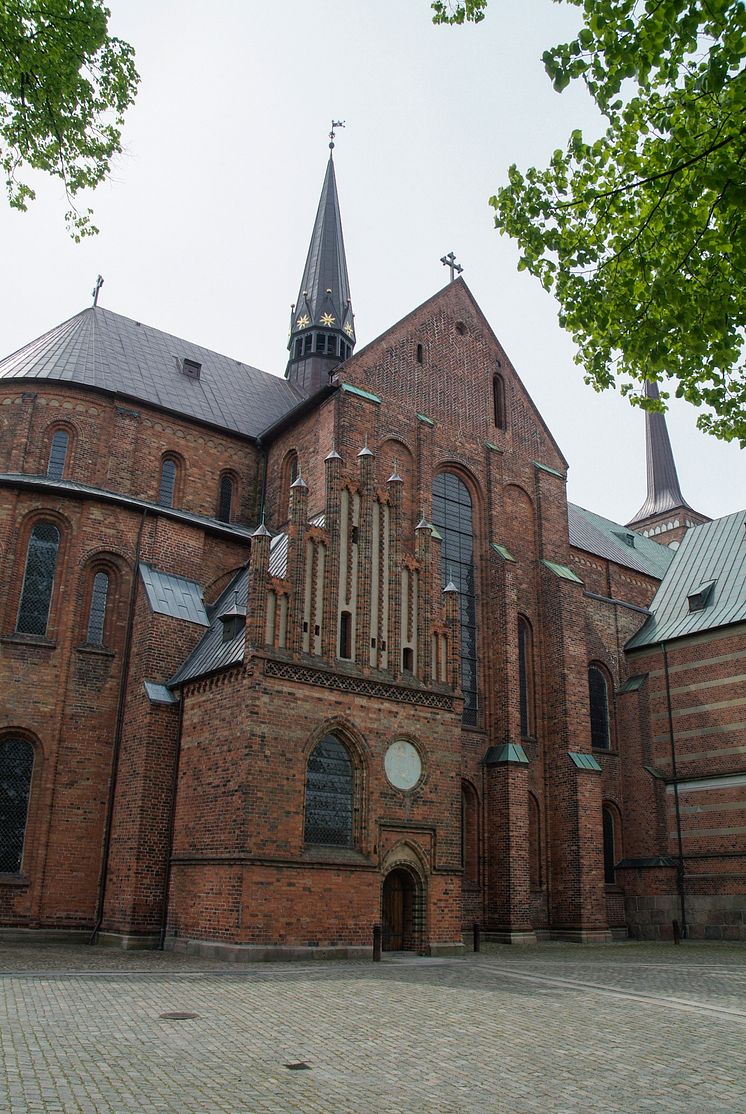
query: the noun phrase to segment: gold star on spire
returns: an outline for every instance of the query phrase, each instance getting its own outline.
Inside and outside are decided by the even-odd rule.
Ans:
[[[310,318],[308,314],[304,314],[296,320],[296,327],[300,329],[307,328],[310,324]]]
[[[335,323],[336,319],[332,314],[327,312],[321,315],[320,322],[321,324],[327,327],[331,327]]]
[[[344,331],[349,337],[353,337],[353,329],[352,324],[348,322],[344,327]]]

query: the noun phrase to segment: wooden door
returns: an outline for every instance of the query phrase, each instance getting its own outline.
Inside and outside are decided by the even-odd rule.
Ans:
[[[382,950],[393,951],[407,950],[413,947],[414,882],[407,871],[397,869],[388,874],[383,884],[382,915]]]

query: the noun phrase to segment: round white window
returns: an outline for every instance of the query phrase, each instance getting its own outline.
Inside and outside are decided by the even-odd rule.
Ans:
[[[401,740],[393,743],[389,746],[385,756],[384,765],[387,778],[394,787],[401,790],[410,790],[419,782],[422,772],[422,763],[417,749],[408,741]]]

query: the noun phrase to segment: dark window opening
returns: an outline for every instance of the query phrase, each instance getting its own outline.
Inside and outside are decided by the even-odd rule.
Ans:
[[[413,672],[413,649],[410,647],[404,647],[402,651],[402,669],[406,672]]]
[[[457,333],[462,336],[466,334],[467,329],[465,323],[462,321],[458,321],[455,326]]]
[[[297,338],[295,342],[295,359],[299,358],[302,354],[303,344],[303,338]]]
[[[615,831],[614,818],[611,809],[605,806],[602,810],[603,838],[604,880],[606,884],[614,884],[616,880],[615,871]]]
[[[184,357],[182,363],[182,369],[184,374],[188,377],[196,380],[200,379],[202,364],[198,361]]]
[[[533,737],[535,732],[533,718],[533,679],[534,673],[531,631],[528,623],[523,617],[519,617],[518,624],[519,701],[520,711],[520,732],[522,737]]]
[[[423,364],[423,345],[419,342],[416,347],[416,360],[418,364]]]
[[[611,742],[608,697],[608,686],[604,673],[597,666],[590,666],[588,672],[592,745],[593,749],[610,749]]]
[[[89,612],[89,617],[86,640],[89,645],[104,645],[104,639],[106,610],[109,588],[109,577],[105,572],[100,571],[95,574],[93,582]]]
[[[506,429],[505,404],[505,389],[503,377],[499,374],[493,375],[493,410],[494,424],[496,428],[502,429]]]
[[[353,545],[359,544],[359,526],[353,524],[351,532],[351,541]]]
[[[453,473],[442,473],[436,477],[433,486],[432,520],[443,538],[441,549],[441,570],[443,586],[452,579],[459,592],[461,639],[461,684],[464,700],[463,723],[475,727],[478,721],[478,678],[476,580],[473,552],[474,539],[472,501],[466,485]]]
[[[51,523],[39,523],[33,528],[29,542],[23,584],[16,628],[17,632],[37,635],[46,636],[60,539],[59,529]]]
[[[59,429],[54,432],[50,449],[47,472],[47,477],[54,480],[61,480],[63,476],[69,444],[69,435],[67,431]]]
[[[307,844],[350,847],[353,842],[353,771],[351,759],[345,747],[333,735],[327,735],[314,749],[309,757],[306,778],[306,789],[304,839]]]
[[[468,885],[477,885],[479,881],[479,850],[478,827],[478,801],[474,789],[465,782],[462,786],[461,807],[461,852],[464,883]]]
[[[304,344],[303,348],[304,354],[311,352],[313,343],[313,334],[306,334],[303,339]]]
[[[542,882],[541,859],[541,837],[539,805],[534,796],[529,793],[528,802],[529,836],[529,877],[531,890],[541,888]]]
[[[231,521],[231,515],[233,496],[233,483],[232,478],[228,475],[223,475],[220,480],[218,508],[218,520],[228,523]]]
[[[352,616],[350,611],[342,611],[340,615],[339,634],[339,657],[348,660],[352,659]]]
[[[0,741],[0,873],[20,873],[22,862],[34,757],[32,744],[22,739],[8,738]]]
[[[166,507],[173,507],[177,470],[176,462],[170,458],[166,458],[162,462],[159,492],[159,505]]]

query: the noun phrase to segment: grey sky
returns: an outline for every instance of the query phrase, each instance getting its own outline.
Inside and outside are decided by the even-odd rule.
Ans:
[[[109,182],[91,197],[101,235],[76,247],[64,231],[62,189],[42,178],[35,182],[40,197],[24,215],[1,206],[0,355],[5,355],[86,306],[97,272],[105,276],[101,305],[278,374],[284,372],[290,304],[296,296],[328,153],[326,135],[332,115],[348,123],[338,136],[335,158],[359,347],[368,342],[441,287],[448,279],[439,256],[455,251],[474,294],[570,463],[569,494],[574,501],[623,522],[637,510],[645,496],[644,418],[616,394],[595,395],[573,362],[573,346],[556,322],[556,305],[530,276],[516,272],[517,249],[494,231],[487,199],[505,181],[508,166],[543,163],[577,125],[592,134],[600,125],[593,106],[580,87],[555,95],[539,60],[545,48],[572,35],[578,10],[544,0],[492,0],[487,21],[478,27],[433,28],[427,0],[290,0],[276,5],[235,0],[110,0],[112,30],[135,45],[142,86],[125,128],[126,151]],[[716,517],[744,504],[746,469],[741,451],[698,433],[692,408],[674,400],[668,421],[684,496],[695,508]]]

